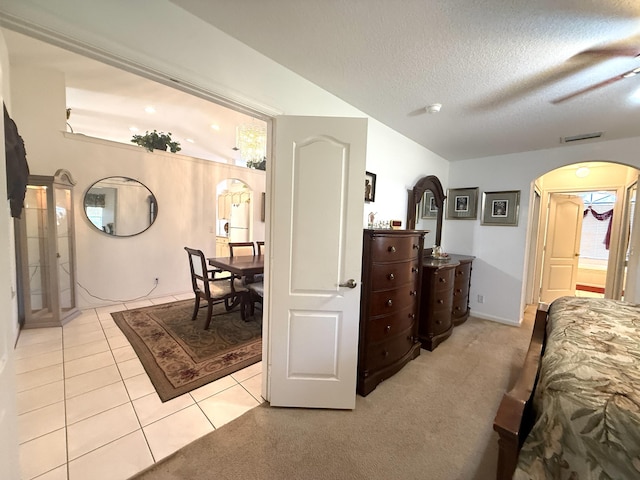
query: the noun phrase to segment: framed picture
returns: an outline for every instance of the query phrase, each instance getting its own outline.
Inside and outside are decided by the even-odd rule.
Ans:
[[[482,225],[488,225],[517,226],[518,222],[519,209],[520,191],[502,191],[500,192],[484,192],[482,206]]]
[[[467,188],[449,189],[447,193],[447,198],[446,219],[477,219],[478,187]]]
[[[421,204],[421,218],[437,218],[438,209],[435,202],[435,198],[431,190],[426,190],[423,196]]]
[[[376,174],[369,172],[365,172],[365,202],[374,202],[375,200],[376,178]]]

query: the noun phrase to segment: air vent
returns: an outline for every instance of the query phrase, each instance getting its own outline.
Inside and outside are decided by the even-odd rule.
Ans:
[[[603,132],[592,132],[594,133],[581,134],[579,135],[569,136],[561,138],[561,143],[567,143],[585,140],[589,139],[600,138],[603,134]]]

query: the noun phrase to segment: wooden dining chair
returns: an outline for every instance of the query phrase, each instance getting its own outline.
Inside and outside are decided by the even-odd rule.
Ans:
[[[230,257],[239,256],[245,256],[256,255],[256,250],[254,242],[230,242],[228,243],[230,253]]]
[[[225,309],[229,312],[240,300],[241,308],[241,318],[245,321],[246,305],[249,293],[247,289],[242,287],[237,288],[232,279],[228,278],[211,278],[211,274],[207,267],[206,259],[202,251],[188,247],[184,247],[188,254],[192,282],[192,286],[195,296],[195,302],[193,314],[191,320],[194,321],[197,317],[200,306],[200,299],[207,301],[207,310],[206,321],[204,329],[208,329],[211,321],[213,309],[213,305],[220,303],[224,303]]]
[[[247,298],[244,306],[246,311],[245,312],[245,319],[248,315],[253,316],[255,313],[255,306],[258,302],[262,307],[264,295],[264,281],[258,281],[253,283],[249,283],[245,286],[248,291],[248,298]]]
[[[264,253],[265,242],[263,241],[256,241],[258,255],[263,255]]]

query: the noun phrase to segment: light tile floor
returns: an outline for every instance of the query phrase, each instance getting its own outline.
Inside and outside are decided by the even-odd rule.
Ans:
[[[193,293],[88,310],[61,328],[22,330],[16,349],[17,401],[20,447],[21,479],[56,480],[113,480],[126,479],[196,439],[216,429],[261,403],[261,362],[164,403],[158,397],[134,350],[112,319],[110,312],[191,298]]]

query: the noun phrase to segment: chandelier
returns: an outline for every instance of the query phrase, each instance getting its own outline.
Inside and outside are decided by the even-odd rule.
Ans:
[[[254,163],[263,160],[266,156],[267,133],[265,125],[246,124],[237,126],[236,131],[236,146],[240,153],[242,159],[249,163]]]

